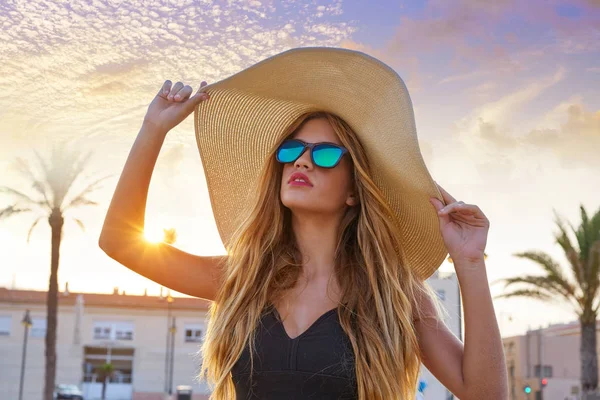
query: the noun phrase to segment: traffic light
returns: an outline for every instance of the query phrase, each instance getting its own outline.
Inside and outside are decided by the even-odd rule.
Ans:
[[[548,379],[544,378],[542,380],[542,387],[545,387],[547,384],[547,380]]]
[[[529,385],[525,385],[527,386],[524,386],[524,391],[526,394],[530,394],[531,392],[531,387]]]

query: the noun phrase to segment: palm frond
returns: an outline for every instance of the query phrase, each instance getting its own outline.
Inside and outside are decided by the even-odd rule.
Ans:
[[[98,189],[98,185],[103,181],[107,179],[113,175],[109,175],[101,178],[95,181],[90,184],[80,193],[63,208],[63,210],[80,206],[91,205],[96,205],[99,204],[86,198],[85,196]]]
[[[72,200],[67,206],[63,208],[63,212],[70,208],[75,208],[81,206],[92,205],[94,206],[99,204],[96,202],[80,196]]]
[[[82,230],[83,231],[85,232],[85,226],[83,222],[80,219],[74,218],[73,219],[79,226]]]
[[[585,258],[586,264],[586,268],[590,271],[589,275],[593,278],[593,282],[591,284],[591,288],[593,292],[593,298],[597,297],[600,291],[600,263],[598,260],[600,249],[600,208],[592,217],[587,224],[586,230],[587,234],[587,238],[586,241],[590,243]]]
[[[31,226],[28,232],[27,239],[27,243],[31,242],[30,241],[30,238],[33,231],[35,227],[43,217],[40,217],[35,220],[35,221]]]
[[[532,289],[519,289],[509,293],[504,293],[500,295],[493,297],[496,299],[503,298],[522,297],[526,297],[533,298],[538,300],[551,302],[556,300],[551,294],[546,293],[542,290]]]
[[[65,142],[54,147],[51,156],[51,165],[49,169],[45,171],[46,181],[51,188],[54,196],[54,204],[58,207],[62,207],[64,201],[77,178],[82,174],[91,158],[91,151],[83,154],[76,150],[68,148]]]
[[[542,267],[542,268],[546,274],[546,278],[551,281],[560,288],[562,292],[574,298],[577,296],[577,289],[569,279],[562,273],[560,265],[551,256],[546,253],[538,251],[526,251],[528,252],[515,253],[514,256],[526,259],[533,261]]]
[[[175,243],[177,239],[177,232],[175,228],[171,228],[167,229],[163,228],[163,242],[164,242],[171,245]]]
[[[15,189],[9,188],[11,187],[1,186],[0,189],[0,193],[4,193],[15,197],[22,201],[31,205],[34,205],[42,207],[46,207],[47,205],[45,201],[40,201],[32,199],[31,197]]]
[[[15,162],[16,167],[17,171],[27,179],[31,184],[33,189],[34,189],[44,198],[44,202],[50,210],[52,208],[52,204],[50,201],[48,191],[46,186],[43,181],[42,181],[37,178],[28,162],[18,157]]]
[[[592,246],[590,250],[590,255],[588,261],[590,265],[590,269],[597,275],[593,275],[597,277],[600,270],[600,240],[597,240]],[[597,314],[600,305],[600,298],[597,303],[593,308]],[[594,296],[595,300],[597,297],[597,291]]]
[[[531,287],[528,289],[542,290],[553,298],[556,298],[558,294],[562,297],[576,309],[581,309],[580,298],[569,292],[559,283],[546,276],[539,276],[527,275],[525,276],[507,278],[503,279],[504,284],[504,288],[517,284],[523,284]]]
[[[20,208],[19,209],[17,205],[10,205],[3,209],[0,209],[0,219],[8,218],[9,217],[22,213],[32,211],[31,209],[25,208]]]
[[[564,226],[564,222],[555,211],[556,220],[555,220],[560,232],[555,236],[557,244],[559,244],[563,250],[572,270],[574,276],[582,291],[587,292],[589,280],[583,264],[580,259],[579,251],[573,247],[572,243]]]

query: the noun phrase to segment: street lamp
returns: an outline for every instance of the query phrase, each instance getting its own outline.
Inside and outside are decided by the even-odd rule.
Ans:
[[[164,394],[170,394],[169,381],[170,371],[169,373],[170,365],[170,357],[169,350],[170,352],[171,330],[171,305],[174,300],[170,293],[170,289],[166,298],[168,311],[167,324],[167,339],[166,344],[165,367],[165,383]]]
[[[170,395],[172,394],[173,378],[174,355],[174,348],[176,329],[176,319],[174,316],[172,319],[172,325],[170,329],[171,340],[170,357],[170,366],[169,377],[168,394]]]
[[[24,376],[26,356],[26,352],[28,336],[29,329],[32,325],[32,321],[30,315],[30,311],[26,309],[26,312],[21,323],[25,327],[24,334],[24,339],[22,357],[21,373],[20,377],[19,400],[22,400],[23,385],[24,381]]]

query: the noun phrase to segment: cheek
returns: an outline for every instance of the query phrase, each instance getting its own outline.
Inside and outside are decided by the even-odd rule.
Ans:
[[[287,163],[289,164],[284,164],[282,170],[281,178],[282,188],[284,185],[285,182],[286,184],[286,177],[288,177],[292,172],[293,167],[292,164],[291,164]]]
[[[347,196],[351,185],[351,176],[349,172],[344,168],[335,168],[324,175],[323,178],[323,187],[325,188],[328,195],[336,199],[336,202],[345,202]]]

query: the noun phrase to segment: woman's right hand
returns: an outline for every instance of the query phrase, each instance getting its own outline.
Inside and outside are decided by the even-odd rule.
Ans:
[[[204,81],[201,83],[200,87],[194,96],[190,97],[192,93],[192,89],[189,85],[185,85],[181,82],[177,82],[172,86],[171,80],[166,80],[160,90],[152,101],[144,118],[144,123],[152,124],[162,131],[167,132],[176,126],[185,119],[188,115],[194,111],[196,105],[201,102],[210,98],[208,93],[200,93],[200,89],[208,84]]]

